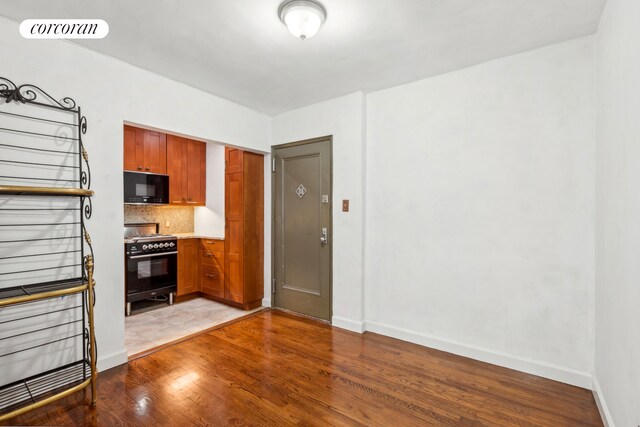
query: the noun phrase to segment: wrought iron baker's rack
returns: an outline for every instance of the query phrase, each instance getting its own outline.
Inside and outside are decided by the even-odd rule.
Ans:
[[[37,86],[29,84],[17,85],[7,78],[0,77],[0,117],[10,124],[0,123],[0,278],[10,286],[0,285],[0,367],[9,365],[2,360],[11,357],[12,362],[22,354],[35,354],[34,358],[47,356],[47,347],[70,341],[78,343],[68,346],[73,359],[52,368],[48,367],[38,372],[31,372],[0,387],[0,421],[4,421],[91,386],[91,403],[96,404],[97,353],[94,326],[95,285],[93,248],[85,224],[92,214],[91,176],[87,152],[81,139],[87,130],[87,120],[74,100],[68,97],[58,101]],[[18,222],[13,218],[27,217],[35,213],[53,220]],[[62,158],[59,164],[41,160],[48,155]],[[64,215],[73,216],[71,221],[54,221]],[[56,256],[73,262],[57,264]],[[27,144],[20,138],[32,139],[39,144]],[[61,317],[64,312],[64,323],[58,324],[52,321]],[[15,201],[27,198],[29,202],[24,206]],[[33,186],[29,183],[45,183],[51,186]],[[29,307],[35,303],[40,304],[38,311]],[[11,230],[18,231],[17,237],[10,237]],[[28,283],[30,273],[38,279]],[[62,149],[61,145],[69,143],[69,150]],[[9,311],[9,317],[3,317],[3,310]],[[64,301],[66,305],[59,307],[54,304]],[[36,248],[36,253],[29,253],[29,248]],[[62,332],[62,336],[56,336],[53,331]],[[52,131],[41,129],[51,125]],[[43,168],[48,174],[38,174]],[[74,328],[80,332],[67,333]],[[51,250],[52,245],[61,248]],[[13,316],[12,307],[18,315]],[[62,233],[56,227],[64,228]]]

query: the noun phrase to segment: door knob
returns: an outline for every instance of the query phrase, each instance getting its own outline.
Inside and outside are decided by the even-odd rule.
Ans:
[[[320,239],[321,244],[324,245],[328,244],[328,231],[326,227],[323,227],[322,229],[322,233]]]

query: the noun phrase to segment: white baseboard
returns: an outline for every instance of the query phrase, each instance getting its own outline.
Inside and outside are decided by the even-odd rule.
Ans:
[[[593,379],[593,392],[594,398],[601,416],[603,423],[605,427],[614,427],[613,420],[609,411],[603,394],[596,376],[594,374]]]
[[[353,320],[337,316],[332,316],[332,326],[358,333],[363,333],[365,330],[364,326],[364,322],[355,321]]]
[[[262,307],[272,307],[271,303],[271,299],[263,298],[262,301]]]
[[[571,369],[543,362],[536,361],[460,343],[421,333],[376,322],[365,321],[366,330],[432,348],[496,365],[551,379],[591,390],[592,386],[592,377],[591,373]]]
[[[99,372],[101,372],[122,364],[128,363],[128,358],[127,354],[126,349],[121,349],[123,350],[117,352],[98,357],[97,366]]]

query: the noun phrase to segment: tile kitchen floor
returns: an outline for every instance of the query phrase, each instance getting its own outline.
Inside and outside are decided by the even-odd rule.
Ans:
[[[128,356],[134,355],[164,344],[260,310],[260,308],[250,311],[246,311],[231,307],[203,298],[198,298],[192,300],[136,314],[135,312],[130,316],[125,318],[125,343]]]

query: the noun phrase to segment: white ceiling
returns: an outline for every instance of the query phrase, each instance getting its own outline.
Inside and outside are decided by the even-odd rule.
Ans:
[[[300,41],[290,35],[277,16],[278,0],[0,0],[0,14],[17,21],[29,18],[101,18],[110,24],[110,33],[106,39],[78,41],[84,46],[269,114],[274,114],[360,90],[374,91],[595,32],[605,0],[322,0],[329,14],[326,23],[312,40]]]

